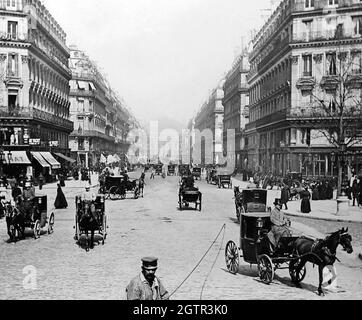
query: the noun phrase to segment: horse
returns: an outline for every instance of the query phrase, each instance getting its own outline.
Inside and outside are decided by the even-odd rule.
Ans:
[[[301,257],[296,268],[297,275],[303,268],[308,261],[319,266],[319,279],[318,294],[324,296],[324,292],[322,288],[323,278],[323,269],[328,265],[333,265],[338,258],[336,256],[336,252],[338,245],[342,246],[344,251],[350,254],[353,252],[352,241],[352,236],[348,233],[348,229],[342,229],[332,233],[324,239],[313,240],[308,238],[302,237],[296,239],[293,245],[294,252]]]
[[[93,249],[94,247],[94,236],[95,230],[99,228],[99,223],[97,215],[95,209],[92,208],[92,206],[91,202],[85,201],[83,203],[83,208],[80,210],[79,215],[79,225],[81,229],[85,232],[87,245],[86,249]],[[91,235],[90,244],[89,241],[88,234],[90,230]],[[89,243],[89,248],[88,246]]]
[[[18,235],[18,238],[23,239],[25,238],[25,221],[24,217],[16,207],[11,204],[11,202],[6,202],[4,205],[5,213],[7,228],[7,232],[9,236],[9,242],[17,242],[16,231]]]

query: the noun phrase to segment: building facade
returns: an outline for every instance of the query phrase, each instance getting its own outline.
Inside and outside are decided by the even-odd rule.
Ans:
[[[283,0],[253,40],[253,49],[249,58],[251,67],[248,77],[250,101],[249,122],[246,126],[247,147],[249,168],[256,171],[272,172],[278,174],[284,174],[289,171],[301,172],[306,176],[324,176],[337,175],[333,157],[336,147],[326,138],[321,129],[325,125],[325,131],[331,130],[329,112],[316,115],[315,111],[322,101],[324,105],[329,103],[331,110],[335,107],[335,97],[338,80],[338,73],[348,61],[353,61],[353,67],[347,71],[351,78],[350,85],[345,87],[353,95],[357,107],[361,100],[362,2],[358,0]],[[351,154],[348,163],[358,172],[362,172],[361,143],[356,143],[350,150]],[[362,126],[361,118],[357,125]]]
[[[88,167],[97,165],[100,160],[102,155],[106,157],[110,155],[116,155],[124,162],[129,145],[126,141],[129,130],[133,129],[136,125],[136,121],[127,109],[123,102],[109,84],[97,67],[84,52],[80,50],[75,46],[70,46],[70,66],[72,73],[72,79],[70,82],[70,98],[71,104],[70,115],[74,125],[73,129],[70,135],[70,145],[72,156],[80,164]]]
[[[12,0],[10,1],[0,1],[0,75],[1,79],[0,86],[0,143],[6,151],[19,152],[28,152],[28,157],[31,151],[53,151],[69,156],[69,148],[68,137],[74,126],[69,119],[69,81],[72,77],[68,66],[69,50],[66,45],[66,34],[49,12],[38,0]]]
[[[248,59],[248,54],[246,48],[236,59],[231,69],[226,76],[225,83],[223,88],[224,92],[223,105],[224,109],[223,130],[223,149],[227,151],[227,130],[235,130],[235,167],[240,170],[247,168],[248,155],[245,146],[245,127],[249,120],[249,93],[247,79],[247,75],[250,69]]]
[[[195,133],[195,139],[194,148],[199,146],[201,149],[201,159],[193,159],[193,162],[201,160],[201,162],[195,164],[224,164],[222,162],[224,158],[223,149],[223,125],[224,109],[222,103],[224,96],[223,87],[225,80],[222,80],[216,88],[211,93],[208,100],[203,105],[196,116],[194,122],[194,130],[200,132],[201,136],[199,137]],[[204,130],[208,131],[212,136],[203,135]],[[196,141],[200,138],[200,141]]]

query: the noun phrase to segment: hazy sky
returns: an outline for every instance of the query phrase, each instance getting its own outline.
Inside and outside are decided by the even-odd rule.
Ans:
[[[235,57],[235,53],[240,49],[243,35],[246,43],[251,28],[257,29],[261,26],[263,18],[268,12],[261,10],[270,8],[271,4],[270,0],[249,1],[245,0],[74,0],[42,0],[44,4],[67,33],[67,45],[75,44],[97,62],[105,74],[113,88],[118,91],[134,114],[141,121],[167,117],[186,123],[200,107],[207,98],[210,91],[219,83],[224,73],[228,71]]]

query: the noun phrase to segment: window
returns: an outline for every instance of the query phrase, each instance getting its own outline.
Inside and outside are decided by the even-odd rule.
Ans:
[[[314,0],[305,0],[305,8],[314,8]]]
[[[19,75],[19,63],[18,54],[10,53],[8,56],[8,76],[13,77],[18,77]]]
[[[338,0],[328,0],[328,4],[331,6],[337,6],[338,4]]]
[[[312,55],[304,55],[303,58],[304,67],[303,72],[303,76],[312,76]]]
[[[336,53],[328,53],[327,55],[326,53],[327,67],[327,75],[336,75]]]
[[[354,30],[353,32],[355,36],[361,36],[362,34],[362,16],[352,17],[353,22]]]
[[[351,56],[352,58],[352,73],[355,74],[361,74],[362,70],[362,56],[361,51],[357,51],[359,52],[352,52]]]
[[[13,21],[8,21],[8,37],[9,37],[14,40],[17,39],[17,29],[18,23]]]

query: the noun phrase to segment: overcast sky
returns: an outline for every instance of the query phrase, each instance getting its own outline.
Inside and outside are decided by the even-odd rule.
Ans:
[[[251,29],[259,29],[267,12],[262,10],[270,8],[271,0],[247,1],[243,0],[71,0],[41,0],[67,33],[67,45],[75,44],[97,62],[105,74],[113,88],[118,91],[134,114],[140,121],[155,120],[162,117],[169,117],[186,124],[207,98],[210,91],[219,83],[224,73],[228,71],[235,57],[235,53],[240,49],[243,36],[247,42]]]

